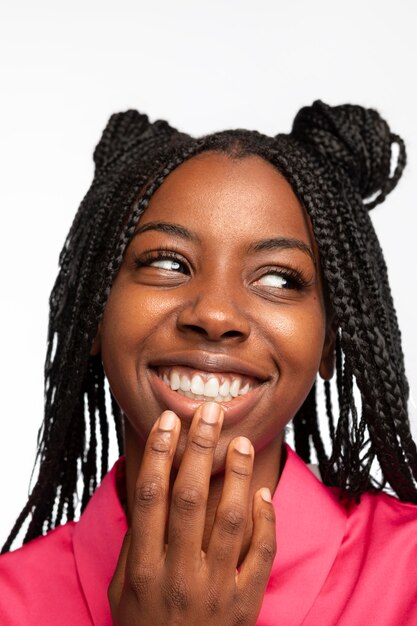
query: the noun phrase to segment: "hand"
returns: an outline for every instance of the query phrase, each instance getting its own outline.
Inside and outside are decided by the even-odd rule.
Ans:
[[[172,411],[165,411],[155,424],[148,438],[135,488],[135,497],[130,529],[126,535],[108,593],[113,621],[116,626],[165,626],[183,624],[190,626],[247,626],[256,624],[276,550],[274,509],[268,499],[269,489],[261,489],[254,494],[252,508],[253,528],[249,548],[238,573],[237,567],[249,511],[250,489],[254,455],[253,447],[247,438],[239,437],[231,441],[227,453],[223,488],[206,552],[202,551],[202,546],[213,456],[223,422],[223,411],[216,403],[206,403],[197,410],[191,426],[182,460],[172,490],[171,504],[169,500],[171,466],[180,431],[180,421]]]

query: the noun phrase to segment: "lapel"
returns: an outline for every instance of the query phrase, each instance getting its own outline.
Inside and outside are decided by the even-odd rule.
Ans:
[[[286,462],[273,498],[276,517],[277,552],[258,622],[259,626],[276,625],[295,626],[302,623],[319,593],[327,577],[336,557],[345,533],[347,519],[345,509],[338,499],[336,491],[324,486],[313,474],[299,457],[286,445]]]
[[[124,536],[127,530],[127,524],[125,514],[118,496],[117,483],[124,478],[125,458],[121,457],[106,476],[92,497],[75,528],[73,536],[73,543],[75,562],[84,596],[91,615],[93,624],[97,626],[112,626],[112,620],[107,595],[107,590],[116,567]]]

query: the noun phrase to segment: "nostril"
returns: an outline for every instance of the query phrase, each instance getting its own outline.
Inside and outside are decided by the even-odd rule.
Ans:
[[[190,330],[202,335],[206,335],[208,334],[206,330],[203,328],[197,325],[193,325],[189,324],[185,326]]]
[[[202,326],[190,324],[187,324],[183,326],[188,330],[196,333],[205,337],[209,337],[214,334],[218,335],[219,338],[230,338],[241,337],[243,333],[238,330],[234,330],[234,329],[223,332],[219,331],[216,333],[214,333],[208,329]]]
[[[183,310],[179,312],[177,319],[177,328],[183,332],[190,333],[206,340],[218,341],[227,339],[230,340],[241,340],[250,335],[250,325],[248,320],[242,311],[238,311],[235,307],[230,304],[223,302],[214,306],[214,303],[210,303],[205,300],[186,306]]]
[[[222,336],[225,337],[239,337],[243,334],[239,331],[235,330],[232,330],[224,332]]]

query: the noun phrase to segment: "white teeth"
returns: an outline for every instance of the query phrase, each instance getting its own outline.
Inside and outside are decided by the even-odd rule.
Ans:
[[[213,377],[212,377],[205,383],[204,388],[203,394],[208,397],[212,398],[216,398],[219,393],[219,382],[217,378]]]
[[[233,399],[231,395],[229,394],[226,396],[219,395],[213,399],[217,402],[227,402]]]
[[[161,377],[165,384],[169,386],[172,390],[195,400],[213,400],[217,402],[227,402],[238,396],[243,396],[254,388],[247,382],[242,388],[243,380],[239,377],[233,378],[230,383],[230,378],[225,380],[223,375],[217,376],[209,373],[195,374],[191,379],[186,375],[174,369],[170,369],[161,373]]]
[[[223,380],[225,381],[220,385],[218,393],[222,396],[225,397],[229,395],[230,385],[228,381],[227,380]]]
[[[230,395],[233,397],[237,397],[239,393],[239,391],[241,382],[242,381],[238,378],[235,379],[234,378],[230,386]]]
[[[172,390],[177,391],[180,387],[181,381],[179,375],[174,371],[172,371],[170,377],[170,386]]]
[[[191,385],[189,378],[187,376],[183,375],[180,380],[180,389],[183,391],[190,391]]]
[[[204,395],[205,387],[203,379],[198,375],[194,375],[192,379],[190,389],[193,394],[198,395]]]

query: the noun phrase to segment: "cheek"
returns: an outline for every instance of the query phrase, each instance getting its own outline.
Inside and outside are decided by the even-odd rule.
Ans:
[[[130,303],[121,303],[115,298],[110,298],[104,313],[102,325],[102,352],[103,358],[111,358],[118,361],[123,360],[123,356],[130,352],[138,326],[135,322],[138,312],[134,306]]]
[[[113,351],[116,358],[121,358],[124,354],[135,353],[139,350],[146,339],[152,336],[164,322],[172,309],[172,303],[170,298],[162,298],[159,293],[134,286],[123,290],[116,287],[111,293],[104,313],[102,327],[102,345]]]
[[[135,285],[128,285],[121,280],[114,285],[106,305],[101,326],[101,353],[104,369],[113,393],[125,413],[131,412],[129,405],[132,395],[135,395],[138,383],[137,370],[140,366],[141,360],[146,359],[161,339],[171,332],[172,324],[167,323],[168,317],[172,318],[173,302],[173,295],[167,294],[161,298],[161,293]]]
[[[104,369],[113,393],[118,401],[123,394],[126,385],[134,383],[135,373],[135,361],[134,356],[141,341],[141,331],[146,331],[146,319],[143,319],[143,312],[135,298],[122,298],[116,284],[112,290],[106,305],[101,325],[101,353]]]
[[[278,362],[283,367],[287,366],[291,371],[295,369],[299,373],[305,372],[308,377],[317,373],[320,363],[325,337],[325,317],[319,301],[313,301],[311,306],[306,309],[291,307],[282,310],[273,318],[269,334],[274,337],[274,346]]]

